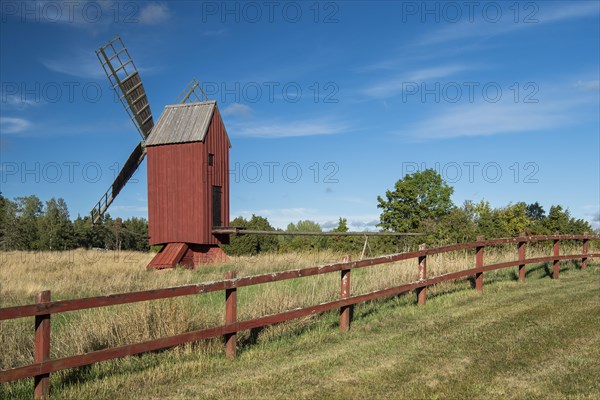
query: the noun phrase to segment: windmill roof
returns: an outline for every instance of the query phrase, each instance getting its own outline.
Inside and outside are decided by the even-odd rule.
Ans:
[[[152,130],[145,142],[145,146],[149,146],[193,142],[202,142],[205,138],[213,115],[216,108],[216,101],[199,102],[173,105],[166,106],[158,121]]]

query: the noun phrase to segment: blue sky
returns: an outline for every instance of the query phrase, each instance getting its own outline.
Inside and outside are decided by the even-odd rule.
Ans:
[[[116,170],[140,140],[121,105],[115,101],[94,51],[120,33],[140,71],[156,121],[165,105],[172,104],[192,77],[199,78],[210,98],[218,101],[231,141],[231,216],[260,214],[278,228],[301,219],[313,219],[329,229],[345,216],[354,230],[373,229],[379,218],[376,199],[407,173],[423,167],[437,168],[455,189],[453,202],[488,200],[493,206],[539,201],[548,211],[551,204],[560,204],[599,227],[600,215],[600,2],[521,2],[340,2],[36,2],[1,2],[1,192],[9,198],[36,193],[40,198],[64,197],[73,217],[86,214],[113,181]],[[147,216],[145,162],[109,209],[112,216]]]

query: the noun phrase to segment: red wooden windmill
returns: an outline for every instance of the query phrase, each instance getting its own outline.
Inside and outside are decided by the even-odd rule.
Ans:
[[[179,104],[166,106],[155,126],[144,88],[135,65],[121,39],[117,37],[97,51],[98,57],[113,88],[142,138],[127,160],[113,183],[91,212],[93,224],[99,222],[110,205],[144,159],[148,156],[148,216],[150,245],[163,245],[162,249],[146,268],[171,268],[179,264],[190,266],[222,260],[227,258],[218,245],[228,242],[228,236],[213,234],[213,229],[228,226],[229,218],[229,153],[230,143],[215,100],[208,102],[196,79],[187,87],[178,100]],[[198,95],[198,89],[204,97],[203,102]]]

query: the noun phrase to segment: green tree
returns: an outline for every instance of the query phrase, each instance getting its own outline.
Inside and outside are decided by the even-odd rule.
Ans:
[[[277,239],[274,236],[249,234],[247,235],[231,236],[229,245],[222,245],[222,247],[227,254],[235,256],[246,255],[256,255],[263,252],[277,251],[278,245]],[[253,214],[249,221],[240,216],[234,219],[230,224],[232,226],[244,228],[251,230],[274,231],[274,229],[265,217],[258,216]]]
[[[148,224],[146,219],[133,217],[122,222],[122,229],[121,244],[123,250],[148,251],[149,247],[148,240]]]
[[[581,234],[585,232],[593,232],[592,226],[586,221],[582,219],[578,219],[571,217],[569,209],[563,209],[563,207],[559,205],[555,206],[553,205],[543,223],[549,234],[557,231],[563,234]]]
[[[328,245],[328,238],[321,236],[309,236],[292,235],[288,236],[282,236],[280,239],[280,248],[285,251],[311,251],[317,249],[325,249]],[[308,220],[299,220],[296,224],[292,223],[288,224],[286,231],[291,233],[304,232],[322,232],[321,226],[316,222]]]
[[[57,201],[54,197],[45,203],[46,205],[43,215],[39,217],[38,221],[39,225],[39,249],[48,250],[63,250],[73,248],[75,244],[73,227],[70,219],[67,204],[61,197]]]
[[[397,181],[393,190],[386,191],[385,199],[378,195],[378,208],[382,209],[379,226],[388,231],[405,232],[423,231],[425,221],[435,222],[448,215],[454,206],[451,199],[453,188],[447,185],[440,175],[433,169],[426,170],[409,175]]]
[[[6,221],[7,217],[6,217],[8,202],[9,200],[4,197],[0,191],[0,244],[1,248],[5,248],[5,243],[4,236],[6,228]]]
[[[526,232],[529,228],[530,224],[530,220],[527,216],[527,204],[520,202],[513,205],[509,205],[499,210],[498,209],[498,214],[500,222],[501,223],[504,235],[512,237],[517,236],[522,232]]]
[[[89,226],[87,244],[89,248],[115,249],[114,245],[115,241],[113,227],[113,221],[109,213],[106,213],[98,223],[94,224],[89,221]],[[89,216],[85,218],[89,220]]]
[[[92,227],[91,220],[89,216],[83,218],[79,215],[73,222],[73,226],[74,236],[73,238],[74,242],[74,246],[78,248],[88,248],[92,247],[91,242],[91,231]]]
[[[330,238],[328,243],[330,248],[335,251],[346,253],[350,253],[358,248],[357,241],[357,237],[341,236],[334,236]],[[338,222],[338,226],[330,231],[334,232],[348,232],[349,230],[347,223],[347,219],[340,217]]]
[[[543,207],[536,201],[537,202],[527,205],[526,210],[526,216],[532,221],[542,221],[545,217],[545,211]]]
[[[338,226],[331,231],[334,232],[348,232],[349,229],[347,225],[347,219],[345,218],[340,217],[339,219]]]
[[[35,250],[39,248],[39,241],[40,237],[38,223],[38,218],[42,215],[43,205],[38,196],[32,195],[31,196],[15,198],[16,208],[16,221],[13,240],[15,244],[15,249],[24,250]]]
[[[20,231],[21,226],[19,223],[17,204],[7,198],[3,197],[2,204],[2,215],[1,213],[2,223],[1,227],[2,233],[2,249],[7,250],[12,250],[24,248]]]
[[[558,231],[561,233],[567,233],[570,219],[571,219],[569,210],[564,210],[562,206],[558,205],[557,206],[551,205],[548,215],[544,222],[544,225],[548,230],[551,233]]]
[[[425,239],[421,238],[414,239],[420,242],[424,242],[430,245],[443,245],[461,243],[475,240],[477,233],[477,227],[469,213],[470,209],[466,205],[462,207],[456,207],[438,221],[429,220],[425,222],[425,230],[430,233]]]

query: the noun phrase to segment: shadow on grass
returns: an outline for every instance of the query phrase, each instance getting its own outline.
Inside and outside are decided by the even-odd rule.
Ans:
[[[429,289],[427,293],[427,300],[432,299],[443,296],[455,293],[467,291],[475,288],[475,277],[467,277],[467,278],[453,281],[455,283],[450,289],[441,290],[437,290],[434,292]],[[416,302],[416,293],[415,295],[415,304]]]
[[[470,288],[475,289],[476,287],[476,280],[475,276],[470,276],[466,278],[466,281],[469,283],[470,287]]]
[[[258,327],[256,328],[252,328],[249,332],[249,336],[240,340],[238,340],[238,346],[243,348],[252,346],[257,344],[261,333],[267,328],[265,327]]]
[[[92,376],[91,371],[92,365],[86,365],[81,367],[67,370],[62,372],[62,377],[60,385],[65,387],[77,384],[84,380],[88,379]]]

